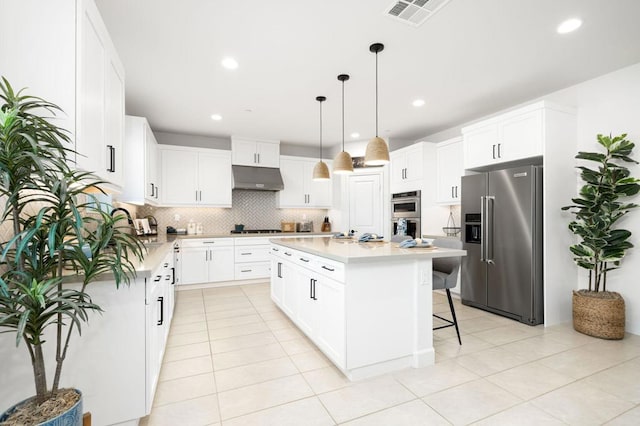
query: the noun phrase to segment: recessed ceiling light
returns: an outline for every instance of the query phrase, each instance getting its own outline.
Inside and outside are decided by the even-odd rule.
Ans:
[[[424,105],[425,105],[425,101],[421,99],[417,99],[413,101],[412,104],[415,107],[420,107]]]
[[[569,33],[576,30],[577,29],[582,25],[582,21],[580,19],[576,18],[572,18],[564,21],[557,27],[557,32],[560,34],[564,34]]]
[[[353,138],[357,138],[360,137],[360,134],[356,132],[354,132],[349,135]]]
[[[212,116],[211,114],[211,119],[216,121],[220,121],[222,118],[222,116],[218,114],[213,114]]]
[[[235,59],[230,57],[227,57],[222,60],[222,66],[228,69],[234,69],[238,68],[238,63]]]

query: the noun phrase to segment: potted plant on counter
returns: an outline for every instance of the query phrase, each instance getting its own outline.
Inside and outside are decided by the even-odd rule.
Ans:
[[[575,158],[596,163],[597,167],[578,166],[584,184],[580,190],[578,197],[572,199],[573,204],[562,208],[562,210],[570,210],[576,217],[569,225],[569,229],[582,241],[569,247],[577,266],[588,270],[588,288],[573,292],[573,321],[574,329],[582,333],[606,339],[623,339],[625,329],[625,301],[619,293],[607,291],[607,277],[609,272],[620,267],[627,249],[634,247],[629,240],[631,235],[630,231],[616,227],[618,221],[639,205],[624,201],[625,198],[636,195],[640,189],[639,180],[631,176],[625,163],[637,163],[631,156],[635,144],[626,139],[626,134],[613,137],[598,134],[596,139],[605,152],[579,152]]]
[[[16,346],[24,345],[31,362],[36,396],[7,409],[0,417],[2,424],[82,424],[81,394],[75,389],[60,389],[62,367],[72,338],[90,318],[90,313],[102,311],[89,295],[90,284],[102,274],[112,274],[117,286],[128,283],[135,274],[136,262],[142,258],[142,247],[126,227],[121,227],[109,213],[102,209],[91,194],[103,183],[90,173],[75,170],[70,163],[74,150],[70,149],[70,139],[66,131],[51,123],[54,119],[42,118],[42,114],[54,114],[60,111],[57,106],[38,98],[15,92],[4,77],[0,83],[0,198],[2,205],[2,235],[8,235],[0,245],[0,331],[15,333]],[[64,278],[65,270],[73,270],[75,284],[67,284]],[[46,364],[56,365],[50,383],[45,368]],[[46,341],[53,347],[45,353],[56,358],[47,362],[43,346]]]

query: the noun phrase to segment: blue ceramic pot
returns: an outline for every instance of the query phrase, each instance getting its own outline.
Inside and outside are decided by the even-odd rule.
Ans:
[[[75,390],[80,395],[80,399],[70,409],[56,417],[45,422],[39,424],[39,426],[82,426],[83,407],[82,402],[82,393],[76,389]],[[5,421],[14,411],[24,404],[34,399],[36,397],[31,397],[18,403],[13,406],[0,415],[0,423]]]

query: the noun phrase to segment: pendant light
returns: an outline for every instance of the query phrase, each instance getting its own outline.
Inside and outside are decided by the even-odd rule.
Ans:
[[[378,53],[384,49],[384,45],[380,43],[374,43],[368,48],[371,52],[376,54],[376,72],[375,76],[376,84],[375,94],[376,116],[376,136],[372,139],[371,139],[367,145],[365,155],[365,165],[376,166],[387,164],[390,161],[388,147],[385,141],[378,136],[378,58]]]
[[[327,98],[323,96],[319,96],[315,98],[319,102],[320,108],[320,151],[319,162],[314,166],[313,173],[313,181],[325,181],[330,179],[329,170],[327,164],[322,161],[322,104]]]
[[[353,173],[353,163],[350,154],[345,151],[344,146],[344,82],[350,79],[349,75],[345,74],[341,74],[337,77],[342,83],[342,151],[338,153],[334,160],[333,165],[333,170],[334,174],[344,174]]]

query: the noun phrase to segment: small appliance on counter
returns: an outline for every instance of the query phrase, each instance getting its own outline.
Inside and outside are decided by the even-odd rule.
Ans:
[[[171,226],[167,226],[166,230],[167,234],[186,234],[187,232],[188,231],[184,228],[175,228]]]
[[[296,223],[296,232],[313,232],[313,222],[311,221],[303,221],[305,222],[300,222]]]
[[[331,224],[328,217],[324,217],[324,220],[321,227],[321,232],[331,232]]]
[[[281,232],[295,232],[296,228],[296,223],[294,222],[289,222],[281,221]]]

